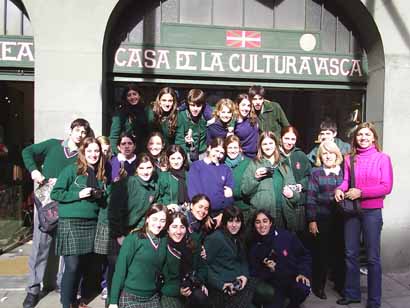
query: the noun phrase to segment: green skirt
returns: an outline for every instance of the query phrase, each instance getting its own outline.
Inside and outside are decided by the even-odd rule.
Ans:
[[[76,255],[81,255],[91,253],[94,251],[94,244],[96,229],[97,220],[77,218],[60,218],[58,222],[57,230],[56,243],[56,254],[61,256]]]
[[[173,297],[162,295],[161,298],[160,303],[162,308],[183,308],[184,306],[183,302],[182,301],[179,297]]]
[[[151,298],[146,298],[122,291],[121,295],[119,299],[119,308],[161,308],[158,294],[153,295]]]
[[[111,244],[111,239],[109,236],[109,226],[104,224],[98,223],[97,223],[95,239],[94,246],[94,252],[98,254],[107,255],[108,255],[110,250]]]

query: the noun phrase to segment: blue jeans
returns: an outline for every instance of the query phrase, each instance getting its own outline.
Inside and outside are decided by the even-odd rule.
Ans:
[[[367,307],[376,308],[380,307],[381,303],[381,286],[382,274],[380,258],[380,241],[383,222],[381,209],[363,209],[361,215],[357,217],[353,217],[345,219],[345,251],[346,269],[345,294],[346,298],[352,300],[361,300],[360,285],[360,268],[359,264],[360,236],[362,231],[367,255],[368,271],[367,281],[368,289],[368,294]]]

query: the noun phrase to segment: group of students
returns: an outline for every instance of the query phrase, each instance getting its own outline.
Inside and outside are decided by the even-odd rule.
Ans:
[[[141,93],[135,85],[128,85],[124,95],[124,105],[113,118],[110,137],[89,137],[89,123],[81,119],[73,121],[68,141],[52,140],[30,146],[23,151],[24,161],[35,182],[56,181],[50,197],[59,202],[59,220],[56,236],[56,253],[64,258],[65,267],[61,284],[61,301],[64,308],[75,306],[80,279],[85,286],[92,265],[98,264],[104,268],[109,307],[259,307],[299,307],[311,291],[320,298],[326,299],[325,288],[328,270],[332,269],[335,287],[343,296],[337,304],[345,305],[361,301],[358,257],[362,232],[368,256],[368,307],[380,307],[381,289],[380,240],[383,200],[392,189],[392,169],[389,157],[380,151],[377,133],[373,125],[366,122],[359,125],[353,135],[351,148],[336,137],[336,125],[328,120],[321,124],[319,136],[321,143],[307,155],[295,146],[299,135],[297,129],[289,124],[279,104],[264,99],[264,88],[253,86],[234,101],[223,97],[213,108],[206,103],[204,91],[197,89],[190,90],[184,104],[178,104],[174,89],[168,87],[161,89],[153,104],[144,107]],[[362,209],[359,215],[350,217],[340,216],[336,202],[345,199],[360,199]],[[35,307],[38,297],[39,283],[32,281],[23,308]],[[348,187],[351,156],[355,166],[356,188]],[[34,155],[45,156],[42,173],[34,162]]]

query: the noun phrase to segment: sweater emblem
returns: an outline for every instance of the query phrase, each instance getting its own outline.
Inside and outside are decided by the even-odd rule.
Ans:
[[[225,181],[225,176],[221,176],[222,181]]]
[[[284,249],[282,253],[283,253],[283,256],[287,257],[288,255],[288,253],[286,249]]]
[[[148,199],[149,199],[149,203],[151,204],[154,200],[154,196],[152,195],[150,195]]]
[[[296,168],[296,169],[300,170],[301,169],[301,165],[300,162],[296,162],[295,166]]]

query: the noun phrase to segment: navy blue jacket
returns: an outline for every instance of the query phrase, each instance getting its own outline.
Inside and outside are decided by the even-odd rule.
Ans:
[[[250,275],[271,283],[275,285],[287,285],[290,280],[294,280],[297,275],[303,275],[310,279],[311,275],[311,266],[312,264],[311,257],[308,251],[294,234],[284,229],[276,229],[272,228],[269,234],[265,236],[255,236],[249,251],[249,260]],[[276,264],[274,273],[263,263],[264,258],[273,259]]]

